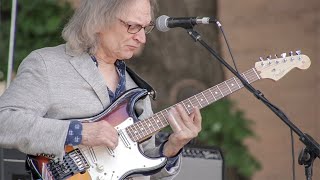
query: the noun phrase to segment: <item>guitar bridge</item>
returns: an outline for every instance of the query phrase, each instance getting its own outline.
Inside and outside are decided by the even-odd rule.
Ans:
[[[79,173],[83,173],[90,167],[87,161],[78,148],[70,152],[65,155],[62,162],[59,160],[55,159],[50,161],[47,165],[48,170],[51,172],[51,176],[55,179],[65,179]]]

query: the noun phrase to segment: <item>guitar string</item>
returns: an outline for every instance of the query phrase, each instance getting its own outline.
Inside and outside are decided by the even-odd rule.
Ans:
[[[228,90],[229,90],[230,93],[226,94],[228,95],[232,93],[237,90],[242,89],[243,85],[240,81],[240,84],[238,83],[239,79],[232,78],[223,82],[224,84],[221,83],[202,92],[196,95],[189,98],[188,99],[191,103],[192,107],[194,107],[194,104],[198,104],[201,108],[207,104],[203,105],[200,103],[204,101],[202,99],[200,96],[200,102],[198,98],[200,95],[203,96],[209,105],[212,100],[208,101],[208,97],[215,97],[213,102],[217,100],[217,99],[211,91],[212,88],[218,88],[222,96],[217,98],[219,99],[227,96],[222,93]],[[153,127],[155,131],[157,129],[151,125],[150,121],[153,120],[153,121],[160,122],[157,120],[160,120],[161,125],[160,127],[158,123],[155,123],[158,127],[159,128],[166,125],[163,120],[164,119],[167,124],[167,119],[165,118],[164,111],[168,114],[168,108],[163,111],[159,111],[161,112],[155,114],[157,118],[157,119],[153,118],[153,117],[148,119],[149,121],[145,121],[149,125],[146,127]],[[90,155],[94,163],[97,159],[95,152],[96,151],[100,150],[101,148],[105,148],[109,149],[108,147],[104,146],[100,146],[96,147],[79,148],[82,153],[85,154],[89,152]],[[255,72],[254,68],[242,74],[246,79],[248,83],[251,83],[257,80],[258,80],[257,77],[260,79],[259,75]],[[233,91],[232,89],[233,85],[228,83],[229,81],[237,83],[238,87]],[[47,174],[48,171],[46,167],[45,170],[45,176],[47,176],[47,178],[52,179],[48,173]],[[185,101],[179,102],[184,106],[187,111],[189,111],[189,110],[184,102]],[[150,132],[154,132],[150,128],[146,130],[149,130]],[[158,117],[160,113],[163,117],[164,118]],[[269,68],[271,67],[266,67],[263,69]],[[208,96],[208,93],[212,95]],[[252,72],[256,74],[251,74]],[[79,156],[78,153],[77,151],[77,155]],[[170,106],[173,107],[175,106]],[[144,123],[139,123],[142,124]]]
[[[150,126],[150,121],[152,120],[156,120],[156,123],[152,123],[155,124],[160,128],[167,125],[168,123],[166,118],[164,117],[168,114],[168,109],[173,107],[175,106],[172,106],[168,108],[155,114],[155,117],[157,117],[157,119],[153,117],[148,119],[143,122],[147,122],[148,126],[146,127],[151,127],[155,130],[157,129],[153,126]],[[214,93],[210,92],[212,88],[220,88],[219,91],[221,91],[222,96],[217,98],[219,99],[226,96],[222,92],[226,92],[226,88],[231,92],[228,95],[233,92],[227,82],[232,81],[232,78],[231,78],[217,85],[202,92],[201,93],[208,95],[207,91],[209,91],[211,95],[212,94]],[[260,80],[260,78],[256,73],[253,68],[241,74],[247,79],[247,83],[251,83],[257,80],[257,76]],[[193,105],[190,107],[194,107],[194,104],[198,104],[200,107],[204,107],[203,106],[197,97],[197,95],[199,96],[200,94],[197,94],[187,99],[192,103],[188,104],[189,105]],[[142,125],[143,123],[136,124],[138,123],[136,123],[128,127],[135,127],[136,130],[138,130],[136,126]],[[238,79],[233,80],[238,84],[240,90],[243,86],[244,85],[240,86],[238,82],[240,80]],[[149,128],[140,129],[140,130],[144,130],[144,129],[150,132],[153,132],[153,130]],[[184,102],[183,101],[179,103],[181,104],[185,107],[187,107]],[[137,138],[143,138],[140,133],[139,135],[141,136]],[[159,117],[160,113],[163,117],[164,118]],[[262,69],[270,68],[270,66],[269,67],[265,67]],[[161,125],[160,127],[158,122],[160,121]],[[213,96],[216,101],[217,97]],[[164,111],[166,111],[166,113],[164,116]],[[186,111],[190,109],[186,108]],[[206,100],[208,100],[205,95]],[[211,96],[206,96],[209,97]]]
[[[247,82],[251,83],[261,78],[255,73],[254,68],[251,69],[243,73],[243,75],[246,79],[247,77]],[[230,91],[231,92],[226,95],[228,95],[233,92],[229,86],[228,86],[227,82],[232,81],[232,78],[231,78],[211,88],[213,88],[222,88],[222,91],[226,92],[226,87],[228,91]],[[201,107],[203,107],[197,97],[201,95],[200,93],[189,98],[188,99],[190,102],[192,106],[189,107],[194,107],[194,104],[198,104]],[[162,121],[159,122],[162,124],[163,127],[167,125],[168,124],[166,118],[160,119],[162,118],[159,118],[159,114],[162,114],[162,116],[165,110],[167,114],[168,109],[172,107],[172,106],[168,108],[155,114],[155,118],[156,117]],[[151,132],[156,132],[149,129],[146,129],[147,131],[140,131],[140,134],[138,130],[133,134],[137,134],[143,138],[145,136],[144,134],[149,130]],[[136,123],[131,126],[139,126],[144,124],[142,123],[138,124]],[[131,134],[132,135],[134,140],[141,138]],[[218,99],[225,97],[225,95],[221,92],[222,96]],[[184,101],[180,102],[182,104],[186,107]],[[147,120],[143,122],[148,122],[151,120],[149,119],[145,119]],[[239,84],[236,80],[235,82],[238,84]],[[162,123],[166,122],[167,123],[163,124]],[[158,123],[154,123],[157,125],[158,125]],[[210,88],[208,89],[209,91],[210,89]],[[188,110],[190,109],[185,109]]]

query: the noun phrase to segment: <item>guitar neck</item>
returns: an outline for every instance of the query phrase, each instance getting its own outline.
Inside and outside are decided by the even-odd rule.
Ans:
[[[215,102],[232,93],[244,87],[241,81],[238,78],[234,77],[227,80],[217,85],[203,91],[189,98],[182,101],[159,112],[154,114],[154,115],[147,119],[139,121],[136,123],[126,128],[128,134],[133,141],[139,142],[147,138],[169,125],[166,117],[168,117],[168,113],[170,109],[178,104],[180,104],[184,107],[188,114],[192,114],[194,107],[203,108],[209,105],[214,102]],[[250,84],[260,79],[261,79],[257,72],[255,68],[253,68],[241,74],[242,77]]]

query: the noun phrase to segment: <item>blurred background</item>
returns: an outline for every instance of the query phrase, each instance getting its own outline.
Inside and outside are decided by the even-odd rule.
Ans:
[[[174,17],[214,16],[220,21],[229,42],[239,71],[243,72],[255,67],[255,63],[260,61],[259,57],[265,59],[270,55],[273,60],[274,55],[299,50],[310,58],[311,66],[306,70],[293,69],[278,81],[263,79],[253,84],[255,88],[260,90],[269,100],[285,112],[292,122],[304,132],[309,134],[319,142],[320,129],[320,71],[315,70],[320,66],[318,60],[320,52],[320,0],[299,1],[295,0],[262,0],[258,1],[206,0],[160,0],[157,16],[163,14]],[[290,129],[275,115],[265,106],[246,90],[242,89],[225,98],[216,102],[202,110],[203,122],[203,129],[198,138],[191,143],[193,147],[208,147],[221,151],[225,168],[224,175],[225,179],[244,180],[277,180],[292,179],[292,163]],[[158,93],[157,99],[153,104],[156,112],[233,77],[231,73],[223,67],[202,47],[191,39],[184,29],[176,28],[164,33],[155,30],[148,36],[148,40],[144,49],[128,62],[129,66],[154,86]],[[54,46],[64,42],[61,37],[61,32],[79,1],[49,0],[34,0],[32,1],[18,1],[12,79],[20,63],[32,50],[47,46]],[[2,1],[0,12],[0,94],[4,91],[7,83],[9,42],[12,0]],[[28,179],[23,169],[24,155],[14,150],[1,149],[0,154],[0,179]],[[228,63],[232,64],[231,58],[221,32],[215,24],[198,26],[195,28],[206,42],[222,56]],[[305,179],[303,166],[298,165],[297,160],[300,151],[304,146],[294,133],[295,161],[296,179]],[[313,179],[320,179],[320,166],[319,159],[315,159]],[[194,172],[198,179],[214,179],[199,173]],[[214,168],[208,164],[207,171],[209,175]]]

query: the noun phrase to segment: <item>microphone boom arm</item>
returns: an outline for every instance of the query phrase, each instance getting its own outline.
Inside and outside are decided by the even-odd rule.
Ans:
[[[305,166],[305,172],[307,180],[311,180],[313,163],[316,157],[320,158],[320,146],[311,136],[307,134],[302,132],[296,125],[292,123],[289,119],[281,110],[271,103],[268,100],[263,94],[263,93],[256,89],[251,85],[236,71],[221,57],[219,56],[217,52],[212,49],[207,43],[203,41],[199,33],[191,28],[185,29],[195,42],[198,42],[206,49],[224,66],[240,80],[246,89],[254,95],[258,99],[263,103],[273,112],[292,130],[299,136],[299,140],[307,147],[304,148],[302,153],[307,153],[308,159],[304,161],[300,160],[299,164]]]

